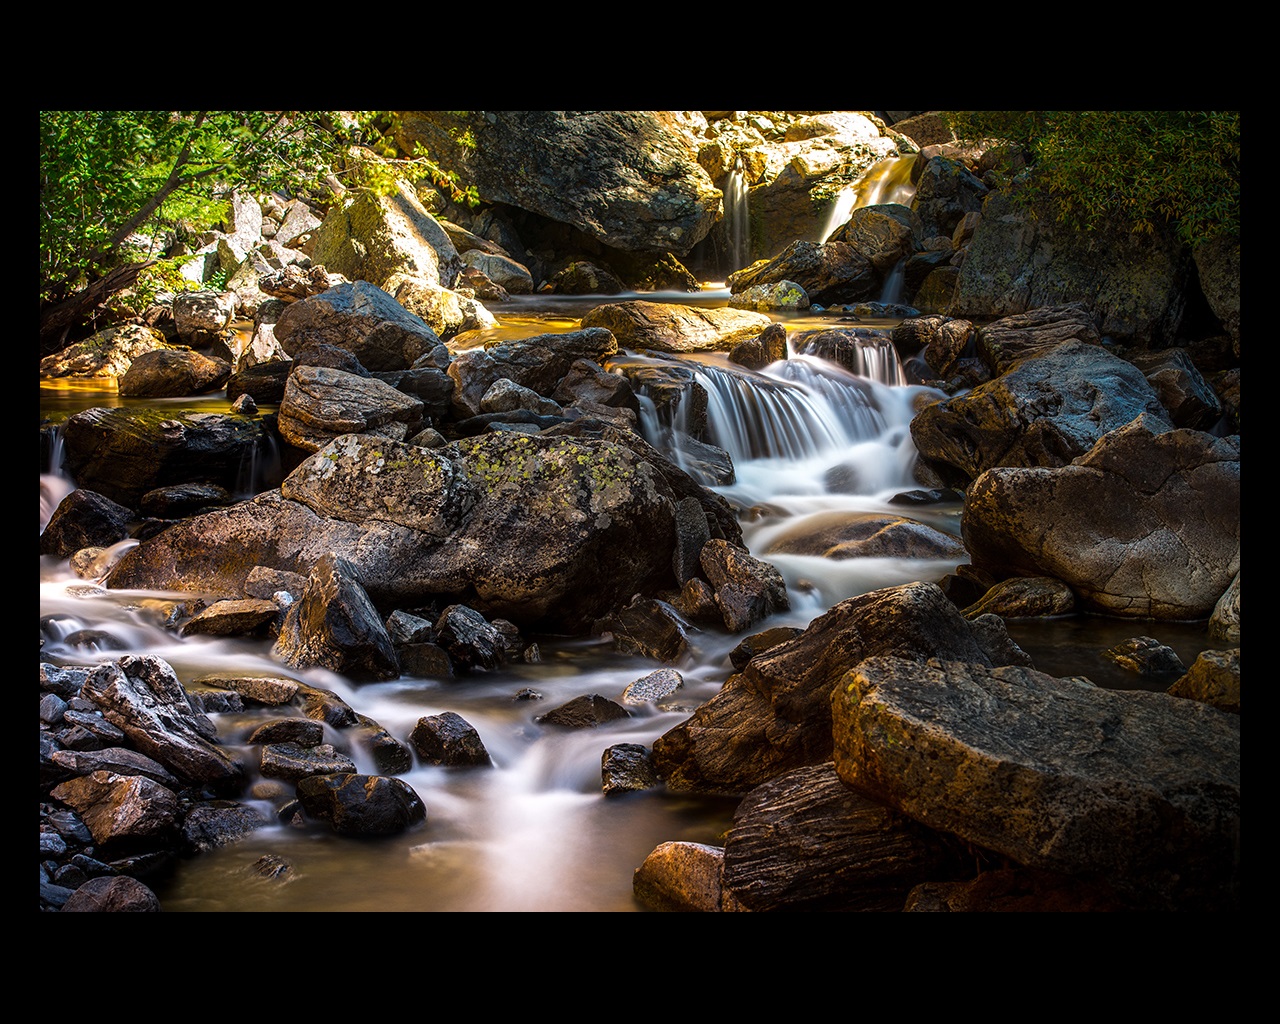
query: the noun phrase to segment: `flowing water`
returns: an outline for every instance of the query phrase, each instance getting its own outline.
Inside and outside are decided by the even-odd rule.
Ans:
[[[590,730],[560,731],[541,726],[533,718],[581,694],[599,694],[617,701],[628,684],[660,666],[649,660],[617,656],[606,641],[539,639],[542,661],[448,680],[409,677],[360,687],[328,671],[290,672],[270,659],[268,641],[183,637],[154,625],[141,608],[142,594],[96,590],[72,575],[66,562],[41,559],[42,660],[91,665],[129,653],[152,653],[169,661],[185,682],[210,671],[287,675],[333,691],[404,741],[420,717],[453,710],[475,726],[494,762],[490,769],[415,768],[402,777],[423,798],[427,825],[402,836],[372,841],[339,838],[320,826],[270,825],[235,844],[183,861],[166,876],[148,879],[168,911],[636,911],[631,875],[655,845],[671,840],[719,843],[737,801],[653,791],[606,798],[601,791],[601,755],[612,743],[650,744],[718,690],[731,671],[727,655],[740,639],[713,629],[695,633],[675,703],[633,709],[633,718]],[[730,365],[722,356],[702,356],[688,363],[709,396],[709,441],[729,451],[735,466],[735,480],[715,488],[741,510],[744,535],[753,553],[764,552],[779,533],[825,516],[862,512],[903,514],[889,499],[914,486],[910,417],[923,388],[905,385],[896,361],[872,346],[858,376],[814,357],[797,356],[754,374]],[[1173,645],[1187,664],[1205,644],[1203,625],[1129,624],[1071,617],[1012,630],[1044,670],[1131,688],[1146,685],[1098,656],[1105,647],[1146,631]],[[836,563],[816,556],[768,555],[787,581],[792,610],[758,626],[805,625],[837,601],[884,586],[943,577],[955,563],[912,559],[850,559]],[[476,344],[577,327],[577,316],[606,298],[527,298],[494,308],[500,327],[463,342]],[[123,404],[113,393],[42,391],[43,411]],[[74,484],[59,473],[56,440],[41,480],[41,523]],[[259,718],[248,714],[214,715],[223,742],[239,750]],[[911,516],[959,537],[961,507],[946,504],[911,510]],[[680,426],[649,416],[643,425],[651,441],[679,459]],[[267,879],[254,864],[267,855],[288,861],[289,873]],[[784,321],[791,333],[822,323],[800,317]],[[361,771],[377,771],[357,747],[349,751]],[[694,301],[723,305],[726,293],[710,290]],[[226,411],[225,396],[215,396],[194,404]],[[541,701],[514,699],[526,687],[542,693]],[[345,746],[342,735],[326,728],[326,741]]]

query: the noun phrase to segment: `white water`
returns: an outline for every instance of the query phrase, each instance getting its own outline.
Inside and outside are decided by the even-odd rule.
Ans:
[[[650,792],[605,799],[601,791],[601,755],[610,744],[650,744],[718,690],[729,674],[728,652],[742,639],[717,630],[696,631],[681,671],[685,686],[663,707],[632,707],[633,718],[593,730],[563,731],[537,724],[535,717],[575,697],[596,692],[617,702],[628,684],[660,666],[655,661],[617,656],[608,641],[539,639],[543,661],[449,680],[412,678],[361,686],[328,671],[289,672],[269,657],[269,642],[180,636],[160,624],[147,599],[171,596],[104,590],[72,575],[66,563],[41,559],[42,660],[94,665],[130,653],[153,653],[170,662],[185,683],[211,671],[283,675],[331,690],[404,741],[420,717],[454,710],[476,728],[493,760],[493,768],[458,770],[418,766],[403,776],[427,805],[428,825],[404,835],[370,843],[343,839],[318,826],[269,825],[238,843],[183,862],[171,878],[152,880],[166,910],[635,911],[630,875],[655,846],[670,839],[717,843],[736,801]],[[743,373],[711,358],[693,366],[710,399],[711,441],[731,452],[737,480],[720,491],[743,510],[744,536],[757,552],[786,524],[831,511],[894,511],[887,499],[910,486],[914,452],[907,427],[918,390],[853,374],[813,357],[794,357],[757,374]],[[758,627],[784,623],[802,626],[841,598],[911,579],[937,579],[954,566],[881,559],[826,563],[821,557],[771,557],[789,584],[793,609]],[[262,714],[214,715],[224,742],[253,760],[251,748],[239,746]],[[294,870],[287,880],[261,878],[252,865],[265,854],[287,858]],[[71,482],[52,472],[42,476],[42,521]],[[341,733],[326,727],[326,740],[347,749],[361,771],[376,773],[372,760]],[[836,492],[824,482],[833,469],[859,481],[852,493]],[[942,510],[931,524],[957,530],[959,510]],[[892,382],[900,371],[870,358],[869,369]],[[539,702],[513,699],[526,686],[544,694]],[[85,641],[81,629],[102,630],[111,640]]]
[[[724,195],[725,213],[731,260],[731,271],[739,270],[747,264],[747,248],[749,225],[748,195],[745,178],[740,160],[728,174]]]
[[[842,189],[833,202],[818,238],[818,242],[824,242],[838,229],[848,222],[854,210],[863,207],[893,203],[909,205],[915,193],[915,187],[910,180],[911,169],[915,160],[914,156],[901,157],[888,157],[871,166],[859,179]]]

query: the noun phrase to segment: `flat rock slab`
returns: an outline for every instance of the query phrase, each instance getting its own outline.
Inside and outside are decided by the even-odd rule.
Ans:
[[[1151,692],[1104,690],[1083,679],[1058,679],[1025,667],[990,668],[953,662],[916,663],[890,656],[866,659],[837,685],[832,698],[836,767],[844,782],[932,827],[1000,853],[1025,866],[1105,879],[1138,906],[1165,909],[1233,909],[1239,898],[1240,719],[1200,703]]]

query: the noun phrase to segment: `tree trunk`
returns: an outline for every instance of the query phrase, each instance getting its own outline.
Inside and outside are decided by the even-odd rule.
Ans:
[[[142,270],[152,265],[154,260],[142,263],[130,264],[116,268],[66,299],[41,311],[39,331],[41,357],[58,350],[70,330],[88,321],[96,308],[106,299],[118,292],[133,285]]]

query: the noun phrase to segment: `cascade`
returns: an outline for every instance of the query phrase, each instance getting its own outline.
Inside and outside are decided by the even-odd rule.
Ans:
[[[725,214],[731,261],[730,271],[739,270],[749,262],[747,241],[749,228],[748,213],[748,200],[745,176],[740,157],[728,175],[724,194]]]
[[[909,205],[915,194],[915,187],[911,180],[911,172],[916,159],[914,155],[903,157],[888,157],[871,166],[859,179],[842,189],[831,207],[818,240],[824,242],[848,221],[853,211],[861,207],[894,203]]]

